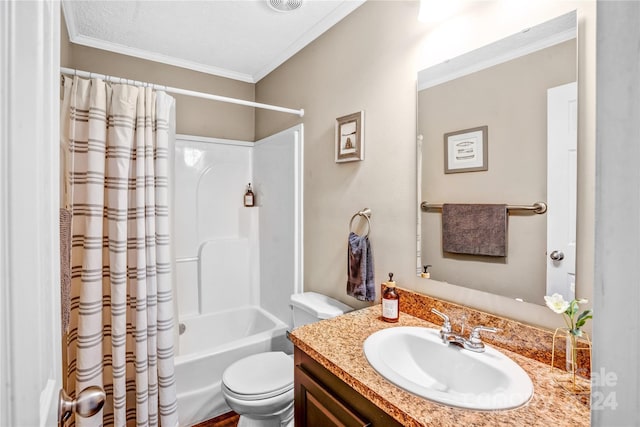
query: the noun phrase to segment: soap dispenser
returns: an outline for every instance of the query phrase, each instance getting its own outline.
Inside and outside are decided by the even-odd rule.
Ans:
[[[251,187],[251,183],[249,183],[246,191],[244,197],[244,206],[247,207],[251,207],[255,206],[255,197]]]
[[[428,270],[429,267],[431,267],[431,265],[424,265],[423,267],[423,271],[420,275],[422,279],[423,278],[429,279],[430,277],[430,273]]]
[[[388,322],[394,323],[398,322],[399,318],[399,296],[396,290],[396,284],[393,280],[393,273],[389,273],[389,280],[385,283],[386,287],[382,297],[382,320]]]

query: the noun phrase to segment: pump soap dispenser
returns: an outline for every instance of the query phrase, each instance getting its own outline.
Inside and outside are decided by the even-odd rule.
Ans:
[[[251,183],[249,183],[246,191],[244,197],[244,206],[247,207],[251,207],[255,206],[255,197],[251,187]]]
[[[389,273],[389,279],[386,283],[386,288],[383,294],[382,299],[382,320],[388,322],[394,323],[398,322],[399,318],[399,296],[396,290],[396,284],[393,280],[393,273]]]
[[[424,265],[423,267],[423,271],[420,275],[422,279],[423,278],[429,279],[430,277],[430,273],[428,270],[429,267],[431,267],[431,265]]]

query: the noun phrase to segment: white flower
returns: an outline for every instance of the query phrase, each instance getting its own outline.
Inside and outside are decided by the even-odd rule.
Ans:
[[[569,307],[570,303],[564,300],[561,294],[555,293],[550,296],[544,296],[546,304],[550,309],[556,313],[561,314],[565,312]]]
[[[546,304],[551,310],[558,314],[562,314],[568,331],[575,336],[582,336],[582,332],[581,328],[585,325],[586,321],[593,318],[592,311],[589,309],[585,310],[576,318],[574,317],[578,314],[579,308],[579,304],[584,304],[589,303],[587,299],[574,299],[570,302],[565,301],[561,295],[555,292],[552,296],[544,296]]]

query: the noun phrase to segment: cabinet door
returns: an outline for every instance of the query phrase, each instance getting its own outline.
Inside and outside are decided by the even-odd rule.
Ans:
[[[312,427],[316,426],[331,427],[367,427],[371,425],[369,422],[363,419],[357,414],[335,397],[319,383],[305,372],[300,366],[296,366],[295,379],[296,377],[296,394],[295,398],[296,412],[296,416],[295,423],[296,427]]]

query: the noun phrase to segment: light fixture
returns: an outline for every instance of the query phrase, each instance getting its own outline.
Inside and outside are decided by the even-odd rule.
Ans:
[[[281,12],[289,12],[298,9],[302,6],[303,0],[266,0],[270,8],[276,11]]]

